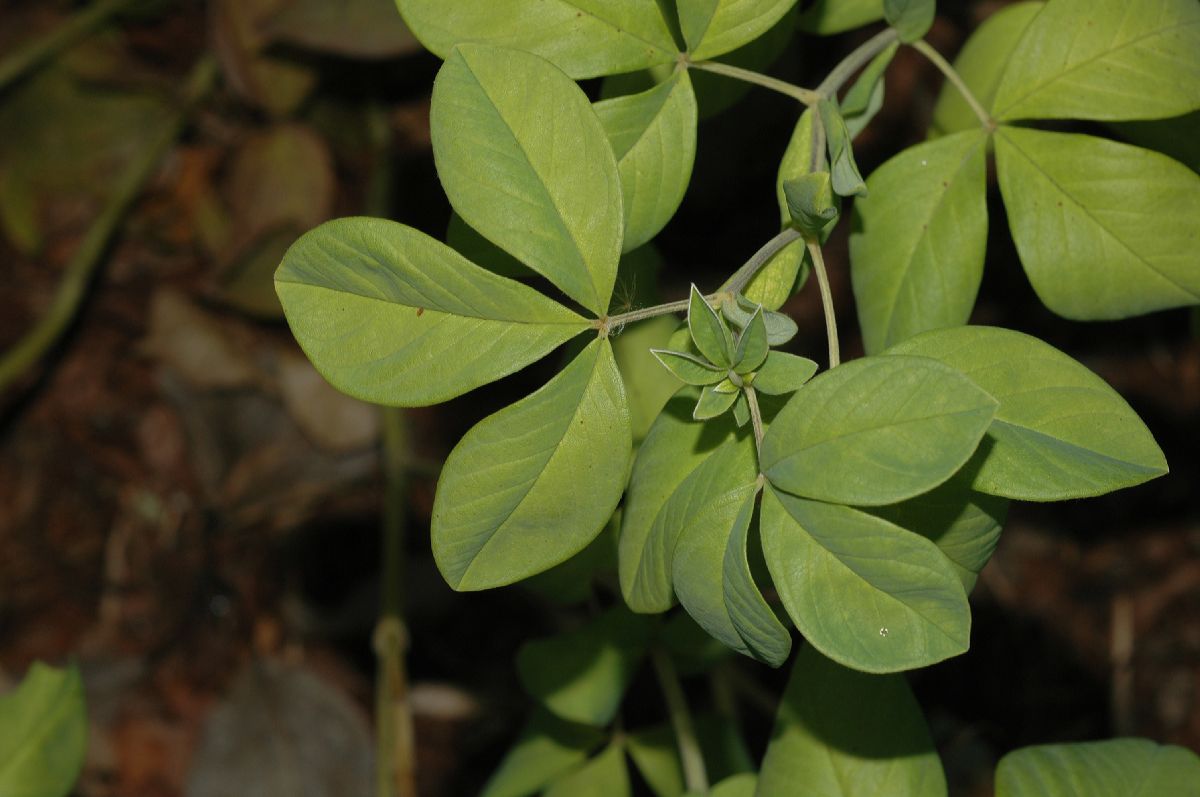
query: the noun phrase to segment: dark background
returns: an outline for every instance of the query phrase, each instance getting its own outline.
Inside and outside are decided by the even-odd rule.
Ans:
[[[292,0],[143,2],[0,95],[0,353],[49,311],[63,272],[120,179],[173,112],[190,68],[214,57],[221,72],[124,215],[57,347],[0,395],[0,690],[15,683],[34,659],[81,664],[94,732],[79,795],[181,795],[191,770],[194,793],[217,794],[213,781],[279,776],[262,758],[328,775],[326,794],[348,793],[366,766],[374,662],[370,640],[379,599],[381,477],[378,412],[330,390],[306,363],[271,301],[270,272],[295,235],[334,216],[379,212],[441,237],[449,216],[428,149],[428,92],[439,61],[394,31],[380,53],[360,35],[317,41],[278,22]],[[974,593],[973,644],[968,654],[911,676],[957,795],[988,795],[997,758],[1019,745],[1135,734],[1200,750],[1200,348],[1195,315],[1183,310],[1099,325],[1061,321],[1040,305],[1020,269],[992,179],[990,247],[975,321],[1030,331],[1086,363],[1125,396],[1154,432],[1172,465],[1170,476],[1109,497],[1054,505],[1013,505],[1003,538]],[[520,642],[574,624],[580,615],[520,586],[467,596],[451,593],[431,565],[427,532],[437,470],[468,426],[544,381],[557,361],[555,354],[526,371],[441,406],[410,411],[406,465],[409,655],[422,794],[466,794],[479,787],[529,709],[510,662]],[[735,108],[702,122],[694,180],[680,212],[656,241],[666,264],[658,287],[665,300],[682,297],[689,282],[712,288],[778,229],[773,176],[798,112],[792,100],[755,89]],[[864,174],[924,135],[940,83],[936,70],[906,49],[889,68],[885,109],[855,145]],[[731,658],[741,688],[736,713],[755,757],[761,756],[785,673]],[[60,26],[82,3],[0,0],[0,57]],[[826,39],[799,38],[771,72],[810,86],[875,27]],[[946,2],[929,40],[951,57],[977,23],[1004,2]],[[843,223],[827,249],[846,356],[859,355]],[[814,284],[786,305],[802,329],[791,349],[824,361],[824,333]],[[201,747],[207,723],[220,723],[245,760],[216,766]],[[633,715],[656,713],[658,697],[647,671],[633,685]],[[704,678],[688,679],[698,705],[710,701]],[[340,742],[305,746],[304,740],[337,731]]]

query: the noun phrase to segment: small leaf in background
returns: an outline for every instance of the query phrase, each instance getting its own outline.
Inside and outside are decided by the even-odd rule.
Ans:
[[[955,59],[953,66],[985,109],[991,111],[998,86],[1014,50],[1025,30],[1044,5],[1044,2],[1015,2],[1004,7],[989,17],[971,35]],[[962,96],[961,92],[947,81],[941,89],[934,111],[931,131],[941,135],[979,128],[979,120]]]
[[[666,345],[678,326],[677,319],[673,315],[649,319],[627,327],[617,336],[610,336],[616,362],[621,374],[630,407],[633,441],[638,443],[645,437],[654,421],[666,403],[679,388],[679,380],[666,370],[652,352],[658,347]]]
[[[680,797],[684,792],[684,782],[673,730],[668,724],[656,727],[631,731],[626,738],[626,750],[635,767],[656,797]]]
[[[677,0],[680,23],[692,60],[703,60],[727,53],[748,43],[766,32],[796,5],[797,0],[693,0]]]
[[[721,390],[722,382],[712,387],[707,387],[702,390],[693,411],[693,418],[698,421],[708,420],[720,416],[733,407],[740,393],[736,389],[731,391]]]
[[[1046,501],[1094,496],[1141,483],[1167,473],[1167,464],[1150,431],[1120,395],[1086,367],[1043,341],[1020,332],[992,327],[966,327],[929,332],[899,345],[888,352],[934,358],[956,368],[1000,402],[977,459],[982,458],[973,482],[976,490],[1015,499]]]
[[[359,217],[333,220],[303,235],[288,252],[276,274],[276,287],[295,337],[319,371],[335,387],[359,399],[392,406],[416,406],[436,403],[500,378],[536,360],[587,328],[586,320],[530,288],[477,267],[445,245],[413,229],[391,221]]]
[[[745,426],[751,420],[751,416],[748,402],[744,392],[738,395],[733,407],[733,413],[736,425],[740,428]]]
[[[977,129],[947,136],[906,149],[877,169],[866,182],[871,194],[855,202],[850,247],[852,280],[865,349],[870,355],[927,329],[965,324],[971,315],[981,281],[987,247],[986,156],[988,134]]]
[[[726,445],[739,445],[737,432],[731,416],[700,424],[692,419],[692,413],[697,394],[694,389],[686,389],[668,402],[654,423],[638,451],[635,459],[624,508],[619,546],[619,568],[622,593],[628,605],[637,612],[663,612],[673,605],[671,582],[672,559],[681,527],[673,518],[676,506],[687,506],[687,498],[680,494],[690,490],[689,480]],[[742,433],[740,444],[752,444],[748,435]]]
[[[72,791],[83,765],[88,742],[88,726],[82,681],[76,667],[60,670],[35,662],[15,690],[0,696],[0,794],[16,797],[64,797]]]
[[[887,23],[897,31],[901,42],[909,43],[922,39],[932,26],[936,11],[936,0],[883,0],[884,15]]]
[[[573,0],[458,0],[451,6],[443,0],[396,0],[405,22],[426,48],[447,59],[455,45],[465,42],[486,42],[529,51],[548,60],[575,79],[627,73],[661,64],[675,63],[678,51],[674,39],[657,3],[640,0],[613,0],[588,6],[585,14]]]
[[[593,106],[611,142],[621,179],[625,224],[623,250],[630,251],[650,240],[665,226],[680,205],[691,178],[696,146],[697,105],[688,72],[675,72],[665,81],[645,92],[601,101]]]
[[[223,74],[231,89],[243,99],[264,109],[273,117],[283,117],[295,111],[311,93],[317,83],[317,72],[308,65],[288,57],[266,52],[270,43],[261,30],[274,14],[284,7],[288,0],[216,0],[209,7],[212,48],[221,66]]]
[[[472,227],[551,281],[569,296],[598,315],[607,312],[621,252],[623,228],[622,189],[617,165],[605,131],[582,89],[549,62],[533,54],[480,44],[463,44],[443,64],[434,85],[429,118],[437,173],[454,210]],[[491,152],[490,167],[482,172],[478,167],[479,152]]]
[[[149,144],[152,137],[159,135],[173,113],[169,103],[145,91],[120,88],[119,75],[107,76],[104,85],[92,84],[62,64],[52,65],[5,91],[0,111],[0,227],[16,247],[25,254],[35,254],[52,231],[48,226],[55,215],[77,216],[80,199],[84,199],[88,222],[109,199],[117,179]],[[95,49],[85,46],[71,50],[68,56],[81,55],[91,57]]]
[[[1200,252],[1195,245],[1195,219],[1200,218],[1200,175],[1160,153],[1088,135],[1002,127],[996,137],[997,171],[1014,241],[1028,277],[1039,297],[1053,312],[1076,321],[1124,318],[1158,310],[1200,303]]]
[[[307,670],[270,660],[255,660],[237,677],[228,695],[209,715],[187,779],[186,797],[233,797],[247,794],[298,797],[324,797],[331,794],[367,794],[373,789],[372,735],[364,715],[351,699]]]
[[[748,548],[754,514],[756,492],[750,495],[741,508],[732,528],[722,556],[722,595],[724,606],[733,627],[749,655],[774,667],[778,667],[786,660],[791,648],[791,636],[764,598],[755,582],[750,563]]]
[[[588,755],[603,743],[605,736],[603,732],[589,726],[565,722],[546,711],[538,709],[533,715],[512,748],[508,751],[482,791],[481,797],[525,797],[538,791],[556,778],[577,768],[586,761]]]
[[[700,292],[694,283],[691,288],[687,320],[689,332],[697,349],[713,364],[727,369],[731,366],[734,347],[732,336],[724,322]]]
[[[798,326],[789,316],[766,309],[760,304],[740,294],[733,299],[725,299],[722,303],[721,310],[723,317],[740,330],[748,325],[756,312],[762,310],[768,345],[773,346],[780,346],[791,340],[798,332]]]
[[[1006,121],[1034,118],[1114,120],[1163,118],[1194,111],[1200,104],[1200,5],[1192,0],[1055,0],[1046,4],[1026,28],[1013,53],[994,97],[996,118]]]
[[[999,540],[1008,507],[1006,499],[972,490],[973,470],[969,465],[944,484],[929,492],[900,503],[869,509],[870,513],[923,536],[934,542],[954,567],[967,594],[973,589],[978,575],[991,556]]]
[[[543,793],[544,797],[628,797],[632,792],[624,752],[621,745],[613,743],[582,767],[551,782]]]
[[[834,103],[827,99],[823,99],[817,104],[824,129],[830,163],[833,189],[839,196],[867,196],[867,187],[855,162],[851,140],[845,121]]]
[[[700,358],[689,354],[660,349],[652,349],[651,353],[661,364],[677,378],[686,384],[701,386],[714,385],[726,378],[728,371],[717,367]]]
[[[265,35],[272,41],[282,42],[317,51],[364,59],[381,59],[412,54],[421,50],[421,45],[403,23],[393,0],[292,0],[264,24]]]
[[[869,675],[844,668],[822,656],[809,644],[798,654],[779,711],[759,777],[760,795],[790,794],[796,783],[805,783],[805,793],[825,797],[863,797],[886,794],[890,797],[945,797],[948,785],[922,711],[902,675]]]
[[[742,639],[726,607],[722,585],[726,546],[732,534],[742,525],[748,526],[753,514],[757,472],[753,444],[747,440],[740,445],[724,448],[703,464],[673,498],[667,509],[675,515],[671,522],[679,527],[678,538],[672,561],[672,584],[679,601],[700,627],[727,646],[747,656],[755,655]]]
[[[801,177],[783,182],[783,188],[792,224],[808,238],[815,239],[839,215],[839,204],[833,193],[831,177],[829,172],[822,171],[806,174]]]
[[[819,367],[817,363],[807,358],[772,350],[754,377],[753,386],[756,391],[769,395],[783,395],[794,392],[802,386],[815,374]]]
[[[713,786],[708,793],[708,797],[756,797],[757,777],[754,773],[741,773],[722,780]]]
[[[449,585],[457,590],[478,590],[509,584],[553,567],[586,547],[604,527],[616,507],[625,485],[632,442],[627,402],[608,340],[595,339],[561,372],[539,390],[488,417],[472,428],[452,450],[443,468],[432,512],[431,539],[435,562]]]
[[[612,721],[631,680],[644,655],[650,629],[646,617],[633,614],[622,605],[608,611],[579,630],[525,643],[517,653],[516,662],[518,676],[527,692],[560,718],[599,727],[605,726]]]
[[[996,773],[996,797],[1126,797],[1130,795],[1172,795],[1178,797],[1195,797],[1200,794],[1200,758],[1192,751],[1173,745],[1160,745],[1146,739],[1123,738],[1103,741],[1026,747],[1007,754],[999,762]]]
[[[820,35],[832,35],[868,24],[884,17],[883,0],[817,0],[802,13],[799,23],[803,31]]]
[[[794,494],[820,500],[866,506],[892,503],[926,492],[949,478],[971,457],[988,427],[998,403],[959,371],[925,357],[909,357],[903,364],[891,362],[892,356],[857,359],[822,374],[793,396],[773,422],[761,445],[762,470],[772,485]]]
[[[1136,146],[1160,152],[1182,163],[1195,172],[1200,172],[1200,110],[1182,116],[1165,119],[1116,122],[1108,124],[1121,138]]]
[[[735,371],[739,374],[746,374],[756,370],[768,356],[769,348],[766,326],[762,309],[758,307],[755,311],[747,325],[739,336],[734,358]]]
[[[845,665],[866,672],[895,672],[926,666],[965,652],[969,646],[971,618],[967,597],[958,576],[945,555],[930,540],[856,508],[801,499],[767,487],[761,509],[761,531],[764,554],[773,581],[788,614],[807,641],[829,657]]]

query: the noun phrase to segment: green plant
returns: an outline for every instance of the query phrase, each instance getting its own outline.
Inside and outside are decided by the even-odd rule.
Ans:
[[[964,653],[970,641],[969,591],[996,544],[1009,500],[1054,501],[1099,495],[1164,475],[1168,464],[1144,423],[1106,382],[1049,344],[1017,331],[966,325],[980,284],[987,236],[986,162],[992,150],[1014,240],[1032,285],[1049,309],[1074,320],[1116,318],[1198,302],[1200,271],[1195,252],[1200,176],[1167,155],[1095,135],[1042,129],[1038,120],[1167,120],[1200,110],[1200,6],[1190,0],[1019,2],[993,17],[970,39],[954,68],[922,39],[935,17],[933,0],[819,2],[799,18],[805,29],[821,34],[886,17],[888,26],[847,56],[814,90],[795,86],[738,64],[769,62],[776,31],[796,24],[796,0],[459,0],[398,0],[410,29],[445,61],[434,84],[430,124],[438,174],[455,213],[448,246],[400,223],[362,218],[331,221],[302,237],[275,275],[278,294],[298,342],[331,384],[363,400],[400,407],[437,403],[510,374],[582,335],[589,339],[545,386],[475,425],[448,456],[434,502],[431,543],[439,569],[455,590],[480,590],[563,572],[585,576],[615,548],[622,602],[573,635],[528,644],[517,659],[522,681],[543,706],[488,786],[488,796],[628,792],[624,749],[657,793],[791,794],[801,781],[824,794],[945,794],[945,782],[918,708],[899,673]],[[776,182],[782,229],[716,289],[674,302],[620,311],[612,306],[617,275],[672,217],[689,184],[700,111],[730,101],[708,82],[714,75],[782,92],[803,106]],[[679,604],[710,636],[741,653],[778,667],[790,656],[792,637],[760,587],[768,579],[804,640],[760,774],[715,785],[675,672],[682,657],[679,623],[646,620]],[[881,106],[886,68],[901,44],[926,55],[948,78],[929,140],[900,153],[863,180],[851,144]],[[999,794],[1066,794],[1062,787],[1016,785],[1085,767],[1089,755],[1159,759],[1146,776],[1194,782],[1200,761],[1185,752],[1123,742],[1045,757],[1020,752],[1001,765]],[[846,198],[853,198],[852,281],[868,356],[843,364],[822,248]],[[661,681],[679,755],[663,757],[659,731],[606,733],[639,660],[648,655]],[[779,350],[797,329],[778,309],[812,270],[824,304],[829,368]],[[635,94],[618,91],[642,78],[611,79],[593,104],[575,80],[636,72],[653,85]],[[656,326],[654,344],[637,335],[641,322],[686,310],[686,327]],[[664,405],[656,379],[687,385]],[[650,349],[666,370],[656,374],[641,365]]]

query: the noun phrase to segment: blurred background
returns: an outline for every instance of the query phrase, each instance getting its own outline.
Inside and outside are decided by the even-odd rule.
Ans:
[[[579,623],[581,598],[569,572],[488,593],[456,595],[431,564],[427,531],[434,487],[443,458],[467,427],[545,381],[558,356],[443,406],[387,414],[334,392],[308,364],[283,322],[270,277],[295,237],[330,217],[384,215],[443,238],[451,215],[433,169],[428,132],[429,91],[439,63],[410,36],[389,0],[0,0],[0,693],[15,684],[34,660],[81,665],[92,732],[79,796],[161,797],[254,794],[371,794],[377,649],[396,650],[375,628],[381,605],[402,605],[409,638],[406,670],[391,659],[384,670],[414,717],[416,781],[420,795],[474,794],[510,743],[530,709],[510,662],[521,642]],[[1195,312],[1173,311],[1119,323],[1081,324],[1056,319],[1036,299],[1017,261],[993,179],[990,245],[975,321],[1030,331],[1086,363],[1126,397],[1156,435],[1172,467],[1170,476],[1105,498],[1048,506],[1014,505],[997,552],[975,589],[973,645],[968,655],[911,675],[957,795],[987,795],[995,760],[1018,745],[1138,734],[1200,750],[1200,329]],[[692,188],[642,268],[625,272],[617,294],[635,305],[684,296],[689,282],[714,286],[779,229],[773,178],[799,109],[783,96],[710,87],[700,98],[703,120]],[[864,174],[925,133],[941,81],[932,66],[905,49],[887,72],[886,107],[855,144]],[[705,675],[688,678],[689,694],[743,732],[721,765],[734,772],[761,757],[786,673],[725,656],[717,665],[736,687],[731,701],[712,697]],[[875,27],[821,39],[793,36],[796,16],[787,17],[771,72],[810,86]],[[929,39],[949,57],[1000,1],[945,2]],[[847,356],[860,355],[842,223],[827,251]],[[823,361],[825,342],[815,285],[785,306],[802,328],[790,349]],[[614,596],[603,550],[584,574],[604,601]],[[659,712],[653,680],[642,672],[629,702]],[[1196,170],[1198,139],[1162,144]],[[382,555],[385,525],[401,550]],[[594,99],[615,88],[588,81]]]

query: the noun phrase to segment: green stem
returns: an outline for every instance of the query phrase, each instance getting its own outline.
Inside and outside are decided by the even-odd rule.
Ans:
[[[757,398],[757,394],[752,386],[748,385],[743,387],[749,407],[756,447],[756,453],[761,456],[761,450],[764,433],[762,417]]]
[[[122,174],[112,191],[110,200],[99,216],[92,224],[68,264],[50,306],[19,341],[0,357],[0,391],[4,390],[42,357],[62,335],[75,316],[102,256],[126,214],[183,131],[194,108],[214,85],[218,71],[216,61],[210,56],[205,56],[194,67],[188,78],[182,105],[171,120],[145,149],[142,156]]]
[[[789,227],[776,235],[765,244],[736,272],[722,285],[720,290],[734,294],[741,293],[755,275],[772,257],[789,244],[801,237],[799,231]]]
[[[688,67],[698,69],[767,88],[795,99],[807,106],[815,104],[821,97],[817,92],[757,72],[732,65],[711,61],[688,62]]]
[[[825,98],[832,98],[845,82],[877,55],[898,39],[898,33],[893,29],[889,28],[877,34],[854,50],[833,69],[816,89],[817,93]]]
[[[821,249],[818,243],[814,241],[807,241],[807,247],[812,260],[820,291],[828,341],[829,365],[830,369],[836,368],[840,363],[840,351],[835,311],[831,289]]]
[[[137,0],[98,0],[90,6],[74,15],[43,37],[28,44],[0,61],[0,92],[6,87],[52,58],[58,53],[76,43],[124,8],[133,4]]]
[[[910,45],[937,67],[949,82],[954,85],[963,98],[975,114],[984,128],[989,131],[994,131],[998,125],[974,95],[961,76],[945,58],[925,40],[919,40]]]
[[[687,791],[707,793],[709,785],[705,764],[680,680],[668,653],[660,645],[651,648],[651,659],[669,714],[675,736]]]

